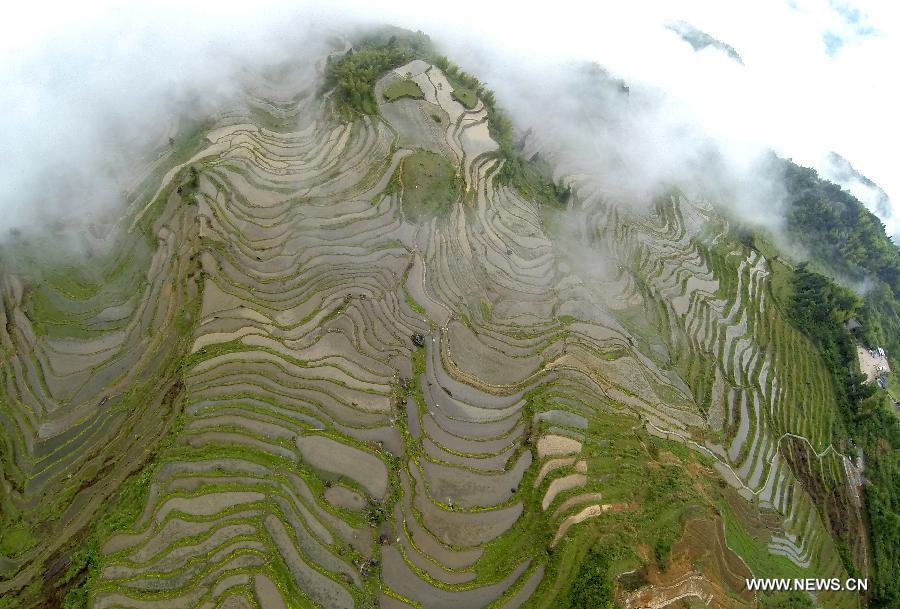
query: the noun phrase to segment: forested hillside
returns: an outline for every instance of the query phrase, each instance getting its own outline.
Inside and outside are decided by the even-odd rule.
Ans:
[[[778,160],[788,195],[787,223],[790,234],[809,251],[814,264],[834,275],[869,287],[860,313],[863,326],[863,339],[868,345],[884,345],[895,369],[900,368],[900,279],[900,248],[888,237],[880,220],[852,195],[831,182],[821,179],[813,169],[799,166],[792,162]]]
[[[873,607],[896,607],[900,599],[900,424],[893,412],[895,396],[864,383],[855,354],[855,341],[860,340],[868,346],[884,345],[896,376],[900,366],[900,250],[885,233],[883,224],[854,197],[836,185],[820,178],[814,170],[779,160],[788,194],[788,229],[792,237],[811,253],[811,265],[843,280],[849,279],[872,287],[861,297],[804,264],[790,272],[791,299],[786,307],[793,323],[818,346],[831,372],[846,431],[866,455],[866,494],[872,541],[876,588]],[[853,337],[844,323],[851,318],[858,318],[862,325]]]

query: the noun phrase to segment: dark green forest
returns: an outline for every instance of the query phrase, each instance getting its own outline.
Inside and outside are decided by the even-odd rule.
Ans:
[[[863,304],[858,314],[863,327],[861,338],[868,346],[883,345],[895,370],[900,370],[900,249],[885,233],[884,225],[861,202],[838,186],[819,177],[816,171],[781,159],[776,159],[788,197],[787,226],[790,235],[808,250],[812,259],[834,276],[868,287]]]
[[[356,49],[351,48],[347,53],[338,59],[330,58],[325,74],[323,89],[327,91],[333,90],[336,110],[343,120],[350,120],[359,114],[377,114],[377,104],[373,91],[374,83],[388,70],[401,66],[415,58],[416,54],[409,44],[398,44],[393,41],[382,44],[371,43]]]
[[[613,604],[615,585],[610,573],[611,563],[617,552],[605,547],[601,548],[595,547],[590,549],[581,562],[568,594],[561,602],[570,609],[609,609]]]

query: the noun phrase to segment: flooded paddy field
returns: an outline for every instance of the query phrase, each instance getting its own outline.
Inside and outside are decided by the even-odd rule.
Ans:
[[[572,175],[582,227],[577,236],[564,232],[563,210],[543,207],[500,179],[504,163],[485,102],[433,62],[420,59],[385,73],[373,87],[378,112],[342,121],[289,70],[263,87],[268,105],[223,113],[192,143],[191,154],[154,173],[157,196],[132,206],[130,245],[118,248],[102,281],[12,265],[2,273],[2,424],[6,522],[42,537],[0,555],[0,597],[26,599],[48,564],[78,564],[46,585],[82,592],[93,608],[333,607],[504,608],[559,606],[590,546],[618,543],[617,573],[641,571],[641,586],[616,592],[623,607],[636,607],[653,597],[726,599],[736,607],[752,607],[736,583],[747,572],[845,577],[839,550],[794,466],[806,453],[794,446],[791,461],[781,455],[785,433],[807,440],[821,476],[841,482],[845,465],[827,449],[834,396],[810,345],[769,301],[767,260],[727,239],[727,224],[704,202],[673,194],[644,212],[602,198],[592,176]],[[580,258],[585,250],[618,262],[602,272],[586,269]],[[818,598],[828,608],[856,607],[850,595],[835,593]]]

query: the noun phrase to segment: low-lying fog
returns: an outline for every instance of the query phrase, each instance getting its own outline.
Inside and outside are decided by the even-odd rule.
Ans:
[[[777,228],[779,185],[764,172],[761,161],[770,149],[840,180],[884,220],[890,234],[899,234],[900,175],[891,164],[900,123],[893,117],[900,95],[884,69],[898,53],[896,10],[874,3],[797,2],[689,3],[644,2],[595,4],[562,2],[508,6],[462,1],[443,4],[400,2],[376,9],[363,2],[298,3],[278,2],[218,2],[143,4],[110,2],[22,3],[8,11],[0,33],[0,125],[5,151],[0,169],[0,240],[20,231],[40,235],[72,220],[114,218],[139,171],[141,154],[176,134],[179,127],[240,99],[242,71],[289,60],[308,63],[311,87],[317,77],[310,60],[323,54],[335,32],[348,32],[362,23],[388,23],[425,32],[451,59],[486,82],[520,130],[533,129],[538,141],[558,153],[572,170],[601,176],[612,195],[640,206],[666,184],[715,198],[746,218]],[[714,44],[696,50],[675,31],[682,21],[734,48],[741,61]],[[628,84],[628,96],[597,85],[594,63]],[[832,150],[884,190],[834,170]]]

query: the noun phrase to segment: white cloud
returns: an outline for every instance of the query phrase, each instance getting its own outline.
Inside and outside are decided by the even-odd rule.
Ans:
[[[893,217],[883,217],[892,233],[900,234],[900,172],[896,171],[894,148],[900,137],[898,80],[890,76],[900,55],[900,15],[897,4],[872,0],[837,4],[823,0],[721,2],[716,0],[692,0],[680,3],[649,0],[610,3],[556,2],[491,3],[460,0],[445,4],[405,0],[387,5],[347,0],[316,11],[314,3],[207,1],[188,3],[164,2],[152,6],[110,1],[42,3],[18,3],[8,8],[0,33],[0,78],[8,87],[0,96],[6,117],[0,119],[7,148],[25,172],[48,142],[67,146],[85,136],[85,129],[100,122],[92,95],[112,84],[133,88],[132,94],[123,94],[122,109],[141,108],[139,91],[159,97],[201,75],[214,84],[208,70],[223,65],[216,56],[258,53],[295,34],[289,15],[315,13],[382,21],[425,31],[447,48],[455,59],[493,85],[505,73],[522,72],[522,65],[538,74],[555,64],[594,60],[627,81],[663,89],[669,96],[668,109],[681,120],[692,120],[737,153],[769,146],[803,164],[819,166],[829,151],[835,150],[883,188],[894,202]],[[684,20],[735,47],[745,62],[744,68],[711,47],[698,53],[662,25],[673,20]],[[842,44],[829,56],[825,35],[838,37]],[[60,61],[59,50],[75,49],[74,61]],[[56,89],[66,92],[64,108],[52,98]],[[0,196],[8,198],[18,193],[0,189]],[[126,65],[132,74],[112,74]],[[49,54],[55,62],[41,62]]]

